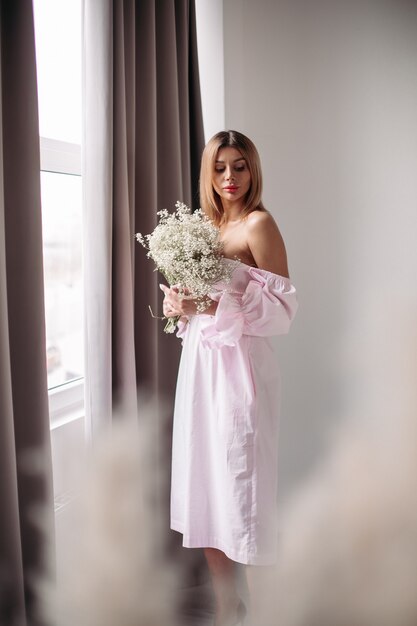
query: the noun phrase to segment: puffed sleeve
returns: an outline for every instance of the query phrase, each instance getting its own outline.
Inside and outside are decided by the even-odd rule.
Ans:
[[[212,323],[201,330],[201,340],[203,345],[208,348],[216,348],[235,345],[243,335],[249,335],[261,337],[287,334],[298,307],[296,291],[289,278],[281,276],[256,268],[249,268],[250,279],[242,295],[225,291],[219,296],[217,309]]]

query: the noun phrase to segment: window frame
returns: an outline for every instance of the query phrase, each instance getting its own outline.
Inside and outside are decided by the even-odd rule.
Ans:
[[[81,176],[81,145],[44,137],[40,136],[40,151],[41,171]]]

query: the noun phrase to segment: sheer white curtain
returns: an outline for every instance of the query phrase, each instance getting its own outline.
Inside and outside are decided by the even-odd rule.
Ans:
[[[86,297],[85,319],[86,371],[86,422],[89,433],[93,435],[93,424],[111,421],[112,408],[111,313],[112,271],[112,218],[113,196],[113,0],[88,1],[83,2],[83,122],[82,155],[84,238],[84,270]]]

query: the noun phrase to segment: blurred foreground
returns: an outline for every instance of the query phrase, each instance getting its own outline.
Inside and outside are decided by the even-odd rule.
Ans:
[[[252,626],[415,626],[417,619],[417,425],[414,415],[395,415],[391,420],[359,419],[346,421],[329,442],[327,454],[317,470],[292,498],[282,523],[278,564],[264,588],[263,615],[252,616]],[[97,445],[81,476],[79,492],[69,506],[64,556],[56,585],[44,577],[39,583],[40,609],[50,626],[165,626],[182,623],[176,615],[181,575],[164,559],[162,547],[168,529],[162,527],[155,494],[158,488],[152,463],[152,429],[146,419],[140,429],[134,419],[118,419],[109,434]]]

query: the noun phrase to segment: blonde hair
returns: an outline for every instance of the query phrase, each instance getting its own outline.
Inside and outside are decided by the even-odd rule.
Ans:
[[[242,218],[254,210],[265,210],[261,200],[262,192],[262,176],[260,160],[258,152],[252,141],[242,133],[232,130],[218,132],[210,139],[203,151],[200,172],[200,204],[202,209],[213,221],[217,226],[221,223],[224,213],[222,202],[220,197],[213,187],[213,176],[217,154],[222,147],[232,147],[237,149],[245,160],[251,176],[251,185],[247,195],[242,213]]]

